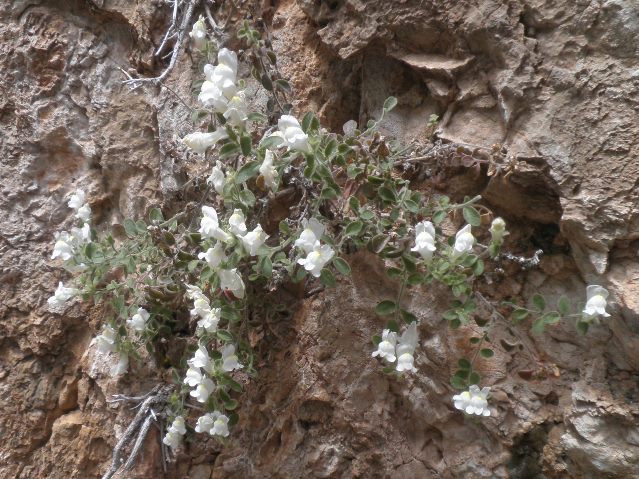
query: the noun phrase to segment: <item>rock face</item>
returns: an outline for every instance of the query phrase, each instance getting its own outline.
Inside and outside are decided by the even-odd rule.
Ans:
[[[511,245],[519,254],[545,249],[540,268],[530,271],[509,270],[486,290],[494,297],[519,296],[525,300],[538,290],[552,300],[563,294],[581,302],[585,283],[600,283],[612,291],[611,318],[584,337],[577,337],[572,324],[560,324],[541,337],[529,335],[527,325],[514,326],[498,318],[491,332],[496,358],[481,362],[482,374],[492,389],[492,417],[473,422],[452,408],[449,378],[472,330],[451,331],[440,319],[449,299],[438,289],[413,290],[405,300],[420,318],[419,374],[404,380],[385,376],[371,355],[370,337],[383,327],[371,309],[377,301],[391,297],[397,286],[386,278],[380,265],[362,252],[352,256],[353,277],[333,289],[299,301],[281,332],[264,336],[260,376],[249,385],[239,411],[242,419],[226,444],[192,443],[166,471],[162,467],[158,431],[153,428],[137,466],[127,477],[256,478],[322,477],[439,478],[630,478],[639,477],[639,210],[639,130],[635,125],[639,79],[639,6],[632,1],[379,0],[285,0],[274,5],[259,1],[245,8],[267,20],[284,74],[294,83],[297,111],[319,110],[323,123],[335,129],[351,118],[363,121],[377,114],[385,97],[395,95],[400,103],[383,125],[387,131],[405,140],[424,141],[429,115],[440,115],[439,138],[486,148],[498,142],[519,165],[512,175],[478,179],[459,167],[437,187],[454,195],[482,193],[488,205],[512,223]],[[168,90],[151,87],[131,90],[120,82],[128,72],[155,75],[163,66],[152,57],[170,18],[170,6],[160,1],[17,0],[0,11],[0,219],[0,389],[0,478],[99,478],[109,466],[112,449],[134,414],[124,405],[106,402],[116,392],[134,396],[150,390],[164,374],[151,366],[118,382],[108,377],[109,362],[89,343],[104,318],[99,311],[76,304],[63,315],[49,313],[45,303],[64,273],[49,261],[54,234],[71,223],[63,197],[78,186],[87,190],[97,226],[106,229],[178,194],[184,150],[174,141],[192,129],[187,108]],[[185,53],[168,81],[173,91],[188,100],[192,81],[198,76],[196,64]]]

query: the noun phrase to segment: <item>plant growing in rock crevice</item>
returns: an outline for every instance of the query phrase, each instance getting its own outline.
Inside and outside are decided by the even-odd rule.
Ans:
[[[187,341],[183,359],[173,364],[173,388],[168,400],[170,425],[163,443],[176,450],[186,434],[206,432],[219,438],[227,437],[238,420],[237,412],[243,383],[256,373],[249,337],[250,321],[267,294],[285,282],[319,282],[326,287],[336,287],[336,275],[350,275],[346,252],[365,249],[385,260],[388,275],[400,282],[397,295],[370,306],[378,315],[390,317],[381,335],[372,338],[377,348],[372,354],[384,362],[384,372],[404,374],[418,371],[415,358],[419,353],[418,317],[403,305],[407,288],[438,283],[447,287],[455,298],[444,317],[453,329],[469,325],[476,313],[476,283],[485,273],[487,262],[498,259],[507,232],[504,220],[496,217],[486,229],[477,207],[479,196],[454,205],[446,195],[427,199],[397,172],[405,151],[383,136],[378,129],[383,117],[398,104],[393,96],[385,101],[380,118],[359,129],[350,122],[343,134],[326,131],[312,111],[299,120],[291,115],[286,96],[290,88],[277,72],[275,52],[247,22],[238,33],[251,49],[251,72],[272,95],[265,112],[251,111],[243,80],[238,78],[238,54],[209,41],[203,21],[199,19],[190,33],[194,45],[209,59],[216,52],[217,65],[203,65],[204,80],[198,87],[198,119],[203,130],[188,134],[181,140],[211,172],[207,178],[192,178],[205,190],[182,211],[167,219],[159,208],[150,211],[147,219],[124,220],[125,236],[100,235],[88,225],[91,212],[84,193],[79,191],[69,201],[83,227],[58,235],[52,258],[63,260],[66,268],[76,275],[72,289],[61,284],[49,303],[54,310],[75,296],[105,305],[108,316],[96,343],[101,352],[118,354],[112,375],[125,374],[132,360],[140,360],[144,348],[164,365],[170,360],[159,353],[159,343],[179,337]],[[487,326],[481,336],[469,339],[476,351],[472,359],[461,358],[451,382],[455,388],[468,390],[453,397],[454,405],[467,413],[488,416],[488,387],[478,389],[482,377],[473,369],[476,357],[493,357]],[[515,322],[538,314],[531,329],[537,333],[571,314],[566,300],[560,300],[557,311],[546,312],[544,297],[534,296],[532,309],[512,305]],[[607,292],[597,285],[588,288],[588,302],[577,324],[581,333],[605,311]],[[269,208],[282,192],[290,193],[289,216],[270,227]],[[458,211],[466,223],[454,234],[448,234],[443,225]],[[490,238],[483,245],[477,238]]]

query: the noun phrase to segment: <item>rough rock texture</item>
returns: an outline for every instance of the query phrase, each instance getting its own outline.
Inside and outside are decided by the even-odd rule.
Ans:
[[[639,151],[636,125],[639,40],[639,6],[631,0],[582,1],[414,0],[285,0],[274,4],[254,2],[269,24],[283,70],[296,87],[296,108],[318,110],[325,124],[338,130],[347,119],[368,120],[391,93],[400,103],[383,126],[401,139],[423,139],[429,115],[440,114],[439,137],[485,147],[500,142],[521,164],[508,180],[470,181],[463,171],[439,187],[458,194],[482,193],[490,206],[510,220],[514,232],[510,245],[523,254],[541,246],[547,252],[540,269],[494,277],[493,296],[568,295],[574,301],[582,300],[585,283],[599,282],[612,290],[611,318],[584,337],[576,337],[572,324],[561,324],[542,337],[530,337],[526,325],[514,328],[497,319],[492,333],[497,358],[481,363],[487,384],[493,385],[493,417],[480,421],[466,419],[451,407],[449,379],[456,358],[466,353],[468,329],[452,333],[440,319],[448,298],[438,290],[414,290],[406,300],[420,317],[419,375],[400,381],[384,376],[370,356],[370,337],[383,326],[370,307],[396,290],[376,263],[361,253],[352,258],[354,278],[304,301],[278,338],[269,335],[259,375],[242,398],[241,422],[227,444],[192,444],[164,474],[159,457],[159,432],[153,432],[131,477],[252,478],[326,477],[441,478],[478,477],[639,478],[639,213]],[[51,314],[45,302],[64,273],[49,261],[54,234],[71,223],[62,197],[80,185],[88,191],[97,226],[107,228],[179,193],[184,152],[174,140],[190,131],[189,112],[171,92],[150,87],[132,92],[120,83],[123,69],[149,76],[162,70],[152,56],[168,20],[169,6],[159,1],[18,0],[0,10],[0,254],[0,398],[0,478],[99,478],[109,465],[111,450],[132,416],[128,408],[105,402],[114,393],[134,395],[148,391],[163,373],[150,367],[118,382],[108,377],[109,359],[97,355],[90,341],[103,318],[99,312],[76,305],[63,315]],[[185,53],[168,84],[185,99],[197,74],[195,63]]]

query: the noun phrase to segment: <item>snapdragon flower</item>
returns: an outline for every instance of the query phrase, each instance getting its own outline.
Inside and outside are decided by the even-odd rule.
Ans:
[[[146,324],[151,314],[144,308],[140,307],[137,311],[131,318],[127,320],[127,324],[134,330],[140,332],[146,330]]]
[[[84,191],[79,189],[73,194],[72,194],[68,202],[68,206],[76,211],[76,217],[80,219],[84,222],[88,222],[90,218],[91,214],[91,210],[90,206],[86,202],[86,195]]]
[[[206,45],[207,39],[207,31],[204,18],[201,14],[199,18],[194,24],[191,31],[189,35],[195,47],[200,50],[204,49]]]
[[[207,350],[204,345],[200,345],[198,349],[195,352],[193,358],[187,361],[188,365],[193,368],[201,368],[210,373],[214,370],[214,367]]]
[[[210,333],[217,331],[218,324],[221,318],[221,308],[212,308],[207,314],[201,317],[197,324],[199,328],[203,329]]]
[[[282,115],[278,122],[278,127],[279,131],[275,132],[272,136],[278,136],[284,140],[284,145],[288,147],[288,149],[306,153],[310,153],[311,149],[308,140],[308,136],[302,129],[300,124],[296,118],[290,115]]]
[[[491,234],[491,242],[497,245],[501,245],[505,236],[509,234],[506,230],[506,223],[502,218],[498,217],[493,220],[489,230]]]
[[[274,191],[277,189],[278,183],[278,177],[277,170],[273,167],[274,159],[274,155],[272,151],[267,149],[265,153],[265,157],[261,165],[260,164],[259,172],[263,177],[265,186],[270,189]]]
[[[214,145],[219,141],[228,138],[228,134],[224,128],[219,127],[218,129],[212,132],[197,132],[191,133],[182,138],[181,142],[195,153],[202,154],[210,147]]]
[[[251,256],[256,255],[260,247],[264,244],[266,240],[269,236],[263,231],[262,226],[258,224],[254,230],[241,237],[241,240]]]
[[[64,286],[63,282],[59,282],[59,284],[53,296],[49,297],[47,301],[49,306],[55,308],[63,306],[67,301],[78,294],[80,292],[74,288],[69,288]]]
[[[215,67],[209,64],[205,65],[204,70],[206,79],[202,85],[198,99],[206,106],[210,106],[220,113],[226,112],[229,100],[231,100],[237,91],[236,79],[237,73],[237,54],[223,47],[218,54],[218,65]]]
[[[91,209],[89,205],[85,204],[77,210],[76,215],[76,217],[83,221],[83,222],[87,222],[90,220],[91,214]]]
[[[199,433],[209,433],[213,429],[215,420],[217,416],[211,413],[208,413],[198,418],[197,423],[195,427],[195,431]]]
[[[297,260],[297,263],[304,267],[306,271],[310,273],[316,278],[320,276],[322,268],[331,260],[334,255],[333,249],[328,245],[320,245],[320,241],[317,241],[314,246],[313,250],[309,252],[306,258],[301,258]]]
[[[225,175],[222,169],[222,163],[218,160],[212,170],[210,175],[207,179],[207,184],[212,184],[215,190],[219,194],[223,194],[223,191],[226,179],[225,180]]]
[[[471,385],[468,391],[465,391],[458,395],[453,396],[454,406],[457,409],[465,411],[467,414],[471,414],[483,416],[490,416],[490,411],[488,407],[487,397],[491,387],[484,387],[481,391],[477,385]]]
[[[229,231],[234,234],[240,236],[246,234],[247,228],[245,222],[245,217],[241,209],[234,209],[233,214],[229,218]]]
[[[583,311],[584,316],[589,319],[599,316],[606,317],[611,316],[606,311],[607,299],[609,294],[607,290],[601,286],[597,285],[589,285],[587,288],[587,301]]]
[[[207,206],[203,206],[202,209],[203,216],[201,222],[199,231],[205,238],[214,239],[224,242],[228,242],[232,240],[231,236],[220,228],[217,213],[212,207]]]
[[[195,428],[196,432],[206,432],[213,436],[216,435],[227,437],[229,433],[228,427],[229,417],[216,410],[211,413],[208,413],[198,418],[197,424]]]
[[[240,299],[244,298],[245,290],[245,286],[241,276],[237,273],[237,269],[236,268],[229,270],[220,269],[218,273],[220,280],[220,289],[225,290],[232,292],[234,296]]]
[[[396,349],[397,361],[396,370],[400,372],[405,371],[418,372],[414,365],[414,354],[418,341],[417,322],[413,321],[406,329],[399,339]]]
[[[64,261],[71,259],[75,253],[75,248],[74,246],[75,238],[71,235],[65,231],[56,234],[56,241],[54,245],[54,249],[51,258],[52,259],[60,258]]]
[[[109,325],[105,325],[103,329],[102,334],[96,337],[97,347],[98,351],[102,353],[106,353],[115,352],[117,348],[117,334],[115,330]]]
[[[129,355],[122,353],[119,356],[118,361],[110,370],[110,375],[113,377],[119,376],[124,374],[127,372],[129,364]]]
[[[239,363],[238,357],[235,353],[235,345],[226,345],[221,351],[223,363],[222,368],[225,372],[230,372],[234,370],[243,368],[243,365]]]
[[[168,429],[167,433],[163,439],[163,443],[168,446],[175,450],[180,446],[181,438],[186,432],[185,422],[183,416],[177,416],[174,420],[172,424]]]
[[[457,232],[455,242],[453,248],[453,257],[457,257],[463,254],[471,251],[475,243],[475,239],[471,232],[471,225],[467,224],[466,226]]]
[[[393,332],[388,329],[384,329],[382,335],[382,341],[378,345],[378,349],[372,353],[373,358],[378,356],[392,363],[396,360],[395,351],[396,353],[397,334]]]
[[[325,226],[321,224],[316,218],[310,218],[310,220],[303,220],[302,223],[304,229],[294,244],[295,246],[304,250],[307,254],[312,252],[315,248],[316,244],[324,233],[325,229]]]
[[[194,397],[197,401],[201,403],[205,403],[211,394],[215,391],[216,387],[214,382],[208,377],[203,377],[200,382],[194,390],[190,391],[190,396]]]
[[[248,109],[244,92],[243,91],[239,91],[230,99],[226,107],[226,110],[223,115],[227,121],[227,123],[233,126],[242,126],[248,117],[247,111]]]
[[[430,259],[436,249],[435,242],[435,229],[432,223],[428,221],[424,221],[417,224],[415,228],[416,237],[415,240],[415,246],[410,250],[420,254],[425,259]]]
[[[186,373],[185,379],[184,383],[191,387],[195,387],[199,385],[202,381],[205,376],[202,373],[200,368],[189,364],[189,368]]]
[[[227,260],[227,257],[225,253],[221,242],[217,242],[213,248],[209,248],[206,252],[198,253],[198,259],[205,260],[210,267],[214,270],[217,269],[222,262]]]

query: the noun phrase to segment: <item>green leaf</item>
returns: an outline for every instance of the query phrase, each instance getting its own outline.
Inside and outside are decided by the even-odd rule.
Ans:
[[[398,333],[399,333],[399,327],[398,323],[394,320],[390,320],[387,322],[387,326],[386,329],[388,329],[393,332]]]
[[[563,315],[567,315],[570,311],[570,303],[567,297],[563,295],[559,298],[558,303],[558,309],[560,314]]]
[[[187,266],[188,271],[191,272],[195,271],[199,264],[199,260],[196,259],[189,262]]]
[[[315,116],[313,112],[309,112],[304,115],[301,125],[302,129],[305,133],[309,133],[308,132]]]
[[[239,421],[239,416],[237,413],[233,413],[228,416],[229,418],[228,426],[231,427],[236,425]]]
[[[447,215],[446,211],[442,210],[436,211],[432,218],[432,222],[436,225],[441,224],[439,223],[443,222]]]
[[[392,96],[390,97],[389,97],[385,100],[383,105],[383,109],[388,112],[395,108],[397,104],[397,98],[396,98]]]
[[[256,112],[251,112],[253,113],[249,113],[247,117],[249,121],[258,122],[263,122],[267,121],[267,117],[264,115],[260,113]]]
[[[408,311],[401,309],[400,314],[402,318],[405,322],[409,324],[417,321],[417,317],[412,313]]]
[[[328,187],[330,186],[325,186],[322,190],[320,194],[320,199],[323,200],[333,199],[337,197],[338,195],[334,188]]]
[[[546,303],[544,297],[539,294],[535,294],[532,299],[532,302],[535,307],[536,308],[541,312],[545,309],[546,305]]]
[[[85,254],[87,258],[92,259],[94,258],[97,251],[97,246],[95,243],[91,242],[85,246],[84,251]]]
[[[348,201],[350,207],[353,212],[358,213],[358,212],[360,208],[360,203],[357,197],[353,196],[351,197],[350,197]]]
[[[344,259],[337,257],[336,256],[333,260],[333,264],[337,270],[337,271],[341,273],[342,275],[347,276],[351,274],[351,269],[349,265]]]
[[[396,195],[395,194],[391,189],[384,186],[381,186],[377,191],[378,196],[382,199],[388,202],[393,202],[397,201]]]
[[[561,319],[561,315],[557,312],[556,311],[552,311],[547,313],[542,316],[543,319],[545,324],[550,325],[556,324]]]
[[[493,356],[494,356],[494,352],[492,349],[486,348],[484,348],[480,350],[480,355],[485,358],[489,358]]]
[[[149,218],[151,222],[163,222],[164,220],[163,215],[161,210],[157,208],[152,208],[149,213]]]
[[[320,279],[322,283],[326,286],[330,288],[334,288],[336,285],[336,281],[334,276],[330,270],[325,268],[321,271]]]
[[[380,316],[392,314],[396,311],[396,306],[395,302],[388,300],[384,300],[377,304],[375,308],[375,312]]]
[[[419,210],[419,205],[415,202],[411,200],[404,200],[404,205],[409,212],[413,213],[417,213]]]
[[[479,259],[476,262],[473,267],[473,272],[475,276],[480,276],[484,271],[484,264],[483,260]]]
[[[224,406],[226,410],[235,410],[238,406],[238,402],[235,400],[234,399],[230,399],[230,400],[224,402]]]
[[[458,367],[463,370],[470,370],[471,368],[471,363],[468,359],[464,358],[460,358],[458,361]]]
[[[251,154],[252,150],[252,140],[250,136],[248,135],[243,134],[240,139],[240,144],[243,155],[248,156]]]
[[[267,149],[278,146],[279,145],[285,141],[282,137],[278,136],[271,135],[271,136],[264,138],[260,143],[260,147],[266,148]]]
[[[239,195],[241,200],[247,207],[251,207],[255,204],[256,200],[256,199],[254,195],[251,190],[247,189],[241,191]]]
[[[516,324],[522,321],[529,315],[529,311],[523,308],[518,308],[513,311],[512,315],[513,323]]]
[[[531,329],[533,333],[538,335],[543,333],[544,331],[545,323],[543,317],[539,318],[534,321]]]
[[[288,92],[292,92],[292,88],[289,82],[283,79],[279,79],[275,81],[275,84],[282,89]]]
[[[471,337],[469,340],[470,343],[474,345],[475,344],[479,344],[477,343],[481,342],[481,338],[479,337]]]
[[[346,227],[344,232],[344,236],[348,237],[349,236],[357,236],[361,231],[363,227],[363,222],[361,221],[356,221],[352,222]]]
[[[326,146],[324,150],[324,155],[325,153],[326,158],[330,159],[332,156],[337,150],[337,141],[333,138]]]
[[[235,144],[237,143],[230,142],[221,147],[221,148],[219,152],[219,159],[223,159],[232,155],[236,154],[240,149],[239,145]]]
[[[272,277],[272,262],[270,258],[271,257],[265,256],[260,260],[260,268],[262,272],[262,274],[268,278]]]
[[[265,73],[261,76],[261,82],[264,87],[267,91],[272,91],[273,89],[273,84],[269,76]]]
[[[463,207],[463,216],[467,223],[473,226],[480,226],[481,222],[481,216],[475,208],[471,206]]]
[[[288,224],[285,220],[281,220],[279,224],[279,230],[282,234],[286,235],[290,235],[290,228]]]
[[[260,167],[260,163],[254,160],[252,160],[243,165],[236,174],[235,179],[236,183],[240,184],[245,182],[254,176],[258,173]]]
[[[457,376],[453,376],[451,379],[451,385],[455,388],[461,390],[465,390],[467,387],[467,381]]]
[[[134,237],[137,235],[138,231],[137,232],[137,227],[134,221],[128,218],[124,220],[123,225],[126,232],[129,237]]]
[[[472,372],[469,377],[468,383],[471,385],[475,385],[479,384],[481,379],[480,375],[476,372]]]
[[[576,327],[579,334],[581,335],[585,335],[588,331],[590,323],[586,321],[580,320],[579,319],[576,323]]]
[[[390,240],[389,236],[382,234],[380,234],[375,236],[370,240],[369,245],[370,250],[378,255],[385,248],[387,244]]]
[[[233,337],[232,336],[228,331],[224,330],[217,330],[216,332],[216,336],[220,339],[224,341],[229,342],[233,341]]]

